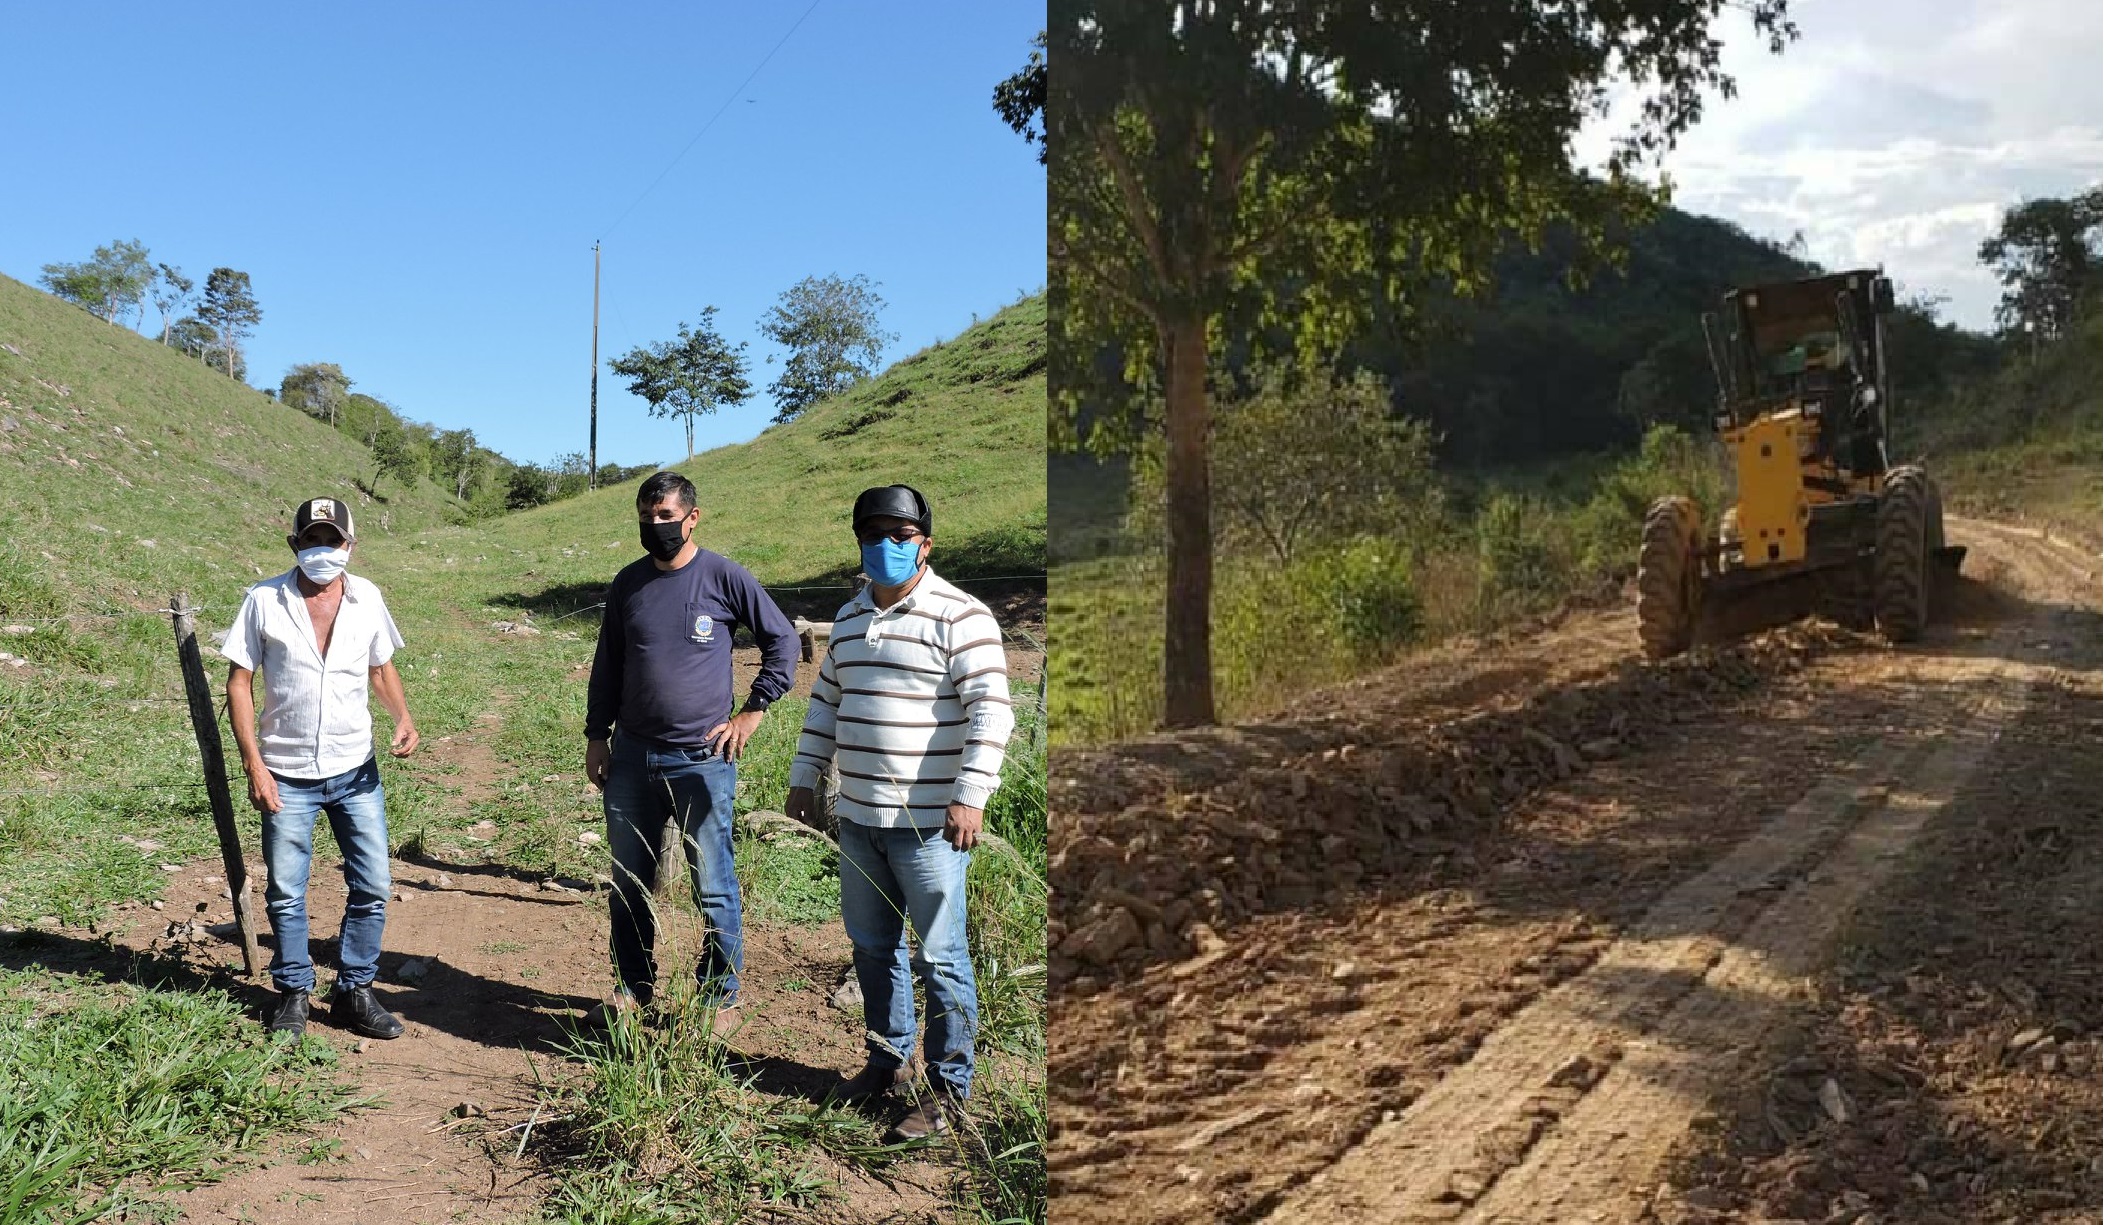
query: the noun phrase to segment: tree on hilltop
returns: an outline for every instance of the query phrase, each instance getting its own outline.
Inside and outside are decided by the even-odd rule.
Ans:
[[[279,398],[281,402],[336,427],[342,410],[348,400],[353,383],[336,363],[301,363],[293,366],[281,381]]]
[[[713,320],[718,308],[706,305],[693,328],[682,322],[678,325],[678,339],[638,347],[608,363],[612,372],[628,379],[628,390],[648,403],[650,416],[680,418],[685,427],[688,456],[694,454],[694,422],[696,416],[715,412],[721,405],[740,403],[751,396],[744,342],[731,346],[715,328]]]
[[[234,378],[239,381],[246,381],[246,361],[238,352],[229,355],[222,346],[219,332],[192,314],[178,319],[169,330],[167,344],[185,355],[198,358],[203,365],[209,367],[215,364],[225,368],[231,365]]]
[[[162,318],[163,328],[160,340],[163,345],[168,345],[174,320],[188,304],[195,289],[195,282],[184,275],[179,268],[165,263],[156,265],[153,281],[152,299]]]
[[[777,406],[776,423],[791,421],[814,403],[875,373],[885,346],[897,336],[880,328],[878,317],[885,304],[872,281],[860,274],[848,280],[835,275],[807,277],[783,293],[760,323],[761,333],[790,350],[783,372],[769,388]]]
[[[217,332],[220,348],[226,357],[226,370],[231,378],[240,378],[235,369],[241,341],[250,335],[262,317],[262,311],[254,296],[249,274],[226,267],[217,267],[208,275],[196,318]]]
[[[144,311],[141,303],[155,275],[146,246],[136,241],[119,240],[96,248],[91,259],[80,263],[55,263],[42,266],[41,281],[53,295],[81,307],[114,326],[123,315],[134,310]]]
[[[2096,186],[2074,197],[2033,199],[2017,205],[2004,214],[1997,233],[1981,244],[1977,258],[1995,272],[2005,288],[1995,319],[2005,333],[2031,332],[2043,341],[2063,336],[2085,301],[2096,295],[2100,268],[2098,245],[2100,212],[2104,212],[2104,192]]]

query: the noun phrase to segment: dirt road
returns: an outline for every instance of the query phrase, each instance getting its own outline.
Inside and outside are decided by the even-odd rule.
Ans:
[[[1950,533],[1973,550],[1928,641],[1900,651],[1825,627],[1794,627],[1666,666],[1638,663],[1627,610],[1579,614],[1515,639],[1406,664],[1320,702],[1321,717],[1054,760],[1055,870],[1066,883],[1055,916],[1053,1192],[1068,1220],[1847,1221],[2096,1220],[2098,1137],[2099,582],[2095,552],[1996,524],[1957,519]]]

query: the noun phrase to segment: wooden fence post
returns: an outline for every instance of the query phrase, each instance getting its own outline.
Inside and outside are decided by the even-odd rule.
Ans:
[[[251,889],[228,784],[221,740],[209,684],[195,637],[194,609],[185,593],[177,593],[172,603],[174,629],[192,723],[201,754],[205,781],[220,842],[237,933],[241,943],[245,975],[253,977],[263,969],[251,906]]]
[[[662,827],[659,840],[657,870],[653,893],[657,900],[669,903],[678,896],[677,891],[687,876],[684,839],[678,807],[675,802],[673,812]]]

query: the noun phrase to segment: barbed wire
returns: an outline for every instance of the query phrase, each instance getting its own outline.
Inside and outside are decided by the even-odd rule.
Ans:
[[[0,790],[0,798],[54,798],[75,795],[106,795],[112,792],[138,792],[176,790],[208,790],[211,784],[207,781],[191,782],[103,784],[83,787],[55,787],[39,789]],[[245,777],[239,780],[227,779],[228,784],[231,789],[238,782],[240,787],[246,789],[247,781]]]
[[[1047,579],[1046,573],[986,576],[977,576],[965,578],[950,578],[944,575],[944,581],[957,585]],[[761,584],[764,590],[772,591],[857,590],[854,584],[837,584],[803,585],[794,586]]]
[[[17,710],[45,710],[71,702],[91,701],[110,705],[123,704],[128,705],[146,703],[188,703],[188,697],[127,697],[97,694],[83,694],[70,697],[55,697],[47,702],[25,702],[0,704],[0,711]]]

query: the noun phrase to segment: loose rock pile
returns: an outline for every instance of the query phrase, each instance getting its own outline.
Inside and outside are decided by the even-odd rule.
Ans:
[[[1151,962],[1213,952],[1221,929],[1253,915],[1302,906],[1464,849],[1503,806],[1539,787],[1567,778],[1593,760],[1612,758],[1714,699],[1733,696],[1802,665],[1808,656],[1851,636],[1825,625],[1791,626],[1744,642],[1656,664],[1629,663],[1595,681],[1543,693],[1513,709],[1480,712],[1442,723],[1396,726],[1391,737],[1322,744],[1324,728],[1306,727],[1308,750],[1269,765],[1127,807],[1069,812],[1055,801],[1050,850],[1054,892],[1049,932],[1052,980],[1063,993],[1086,994]]]

